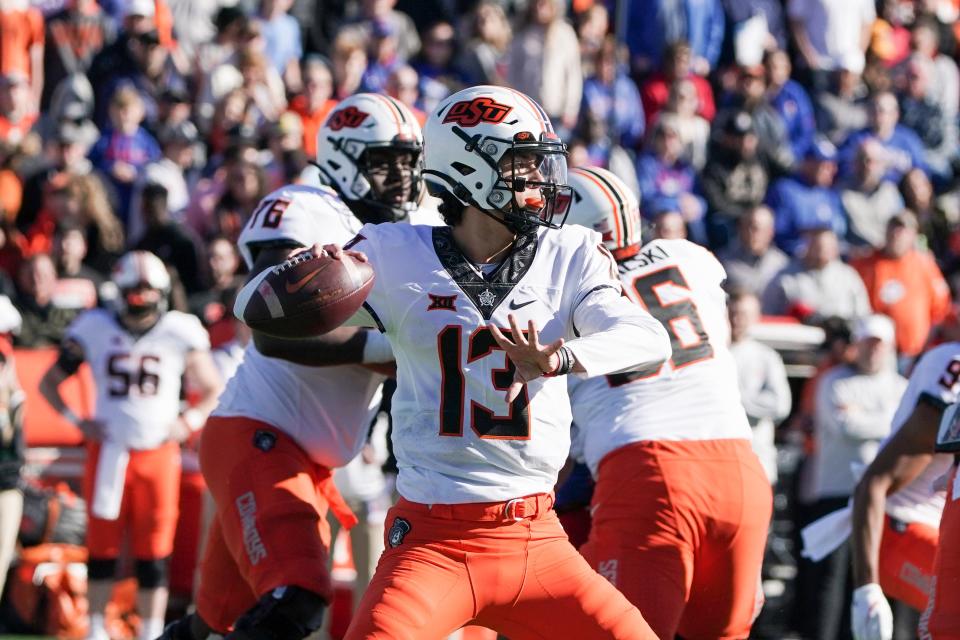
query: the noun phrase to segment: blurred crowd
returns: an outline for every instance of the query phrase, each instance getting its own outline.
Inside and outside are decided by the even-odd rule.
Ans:
[[[209,329],[215,347],[233,339],[230,303],[242,276],[235,241],[256,203],[276,186],[298,181],[316,152],[316,131],[338,101],[358,91],[383,92],[407,104],[421,120],[448,94],[473,84],[506,84],[527,93],[543,105],[570,149],[569,165],[608,167],[640,195],[646,237],[686,237],[715,251],[726,267],[736,306],[752,324],[758,316],[784,316],[826,329],[830,350],[821,371],[840,362],[869,373],[873,355],[857,347],[862,338],[885,339],[886,328],[851,336],[853,322],[875,312],[889,317],[901,374],[944,328],[957,324],[952,302],[960,283],[960,184],[958,0],[159,0],[0,0],[0,292],[12,298],[24,321],[16,347],[56,346],[73,317],[110,299],[110,267],[127,249],[148,249],[164,260],[175,279],[171,307],[195,313]],[[809,384],[803,398],[794,393],[794,420],[816,445],[818,401]],[[808,482],[807,504],[847,499],[853,480]],[[751,420],[773,424],[791,411],[782,395],[753,405]],[[898,377],[884,380],[882,395],[902,383]],[[885,434],[869,432],[862,439],[876,442]]]

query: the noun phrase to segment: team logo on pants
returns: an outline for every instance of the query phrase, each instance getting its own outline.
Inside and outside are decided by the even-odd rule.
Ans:
[[[388,542],[391,548],[395,548],[401,544],[406,534],[411,530],[411,526],[409,522],[401,518],[396,517],[388,533]]]
[[[597,572],[615,586],[617,585],[618,573],[618,559],[610,559],[608,560],[600,561],[597,568]]]

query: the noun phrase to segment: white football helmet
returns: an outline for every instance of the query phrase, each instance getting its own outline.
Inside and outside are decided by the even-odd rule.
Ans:
[[[425,124],[424,174],[430,194],[443,198],[451,196],[464,205],[472,206],[500,220],[516,233],[527,233],[539,226],[558,228],[563,224],[570,204],[571,192],[567,184],[566,147],[556,134],[546,113],[534,100],[515,90],[505,87],[480,85],[462,90],[444,99]]]
[[[350,205],[357,203],[379,214],[383,221],[403,220],[420,200],[423,135],[417,119],[407,107],[391,97],[372,93],[357,93],[341,101],[327,117],[318,132],[316,165],[325,184],[335,189],[342,199]],[[371,149],[388,149],[413,152],[414,160],[411,194],[398,206],[392,206],[377,198],[369,178],[366,152]]]
[[[641,221],[638,196],[618,177],[607,169],[579,167],[570,171],[569,179],[573,192],[573,201],[570,208],[569,221],[602,233],[603,243],[619,262],[637,254],[641,244]]]
[[[164,263],[155,254],[145,251],[131,251],[121,257],[114,267],[111,280],[119,291],[118,304],[120,314],[136,317],[142,317],[155,312],[160,313],[166,312],[168,296],[171,286],[170,276]]]

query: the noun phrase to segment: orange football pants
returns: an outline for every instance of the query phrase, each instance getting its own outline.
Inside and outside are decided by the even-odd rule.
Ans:
[[[687,640],[734,638],[746,638],[763,603],[760,575],[772,510],[772,491],[767,477],[748,440],[726,439],[698,441],[642,441],[619,448],[602,459],[592,504],[593,520],[590,538],[580,550],[596,570],[618,587],[643,615],[659,638],[673,638],[678,634]]]
[[[94,516],[91,511],[100,444],[92,441],[88,446],[83,485],[88,517],[86,543],[91,559],[116,559],[120,555],[125,533],[129,532],[129,538],[133,555],[137,560],[157,560],[171,556],[179,511],[180,469],[180,449],[177,443],[169,442],[155,449],[130,451],[119,517],[115,520],[106,520]]]
[[[401,499],[386,515],[385,549],[374,576],[346,634],[346,640],[438,640],[469,623],[489,627],[514,640],[575,638],[579,640],[607,639],[630,640],[652,640],[656,638],[638,611],[616,589],[591,569],[568,540],[552,507],[553,495],[541,494],[506,502],[430,506]]]
[[[924,611],[927,606],[930,586],[932,582],[935,555],[939,536],[938,530],[927,525],[919,523],[902,523],[887,516],[879,553],[879,582],[886,595],[899,600],[919,611]]]
[[[934,578],[929,605],[920,622],[920,638],[931,638],[935,640],[960,640],[960,486],[958,486],[957,469],[955,465],[949,479],[947,498],[940,525],[940,540],[934,562]]]
[[[201,470],[216,505],[216,514],[206,542],[197,597],[197,610],[201,618],[218,633],[225,633],[239,616],[254,606],[258,598],[279,586],[298,586],[329,599],[332,594],[328,564],[330,528],[325,517],[329,508],[348,529],[356,522],[334,485],[330,470],[314,462],[289,436],[265,423],[241,417],[211,417],[204,426],[200,449]]]

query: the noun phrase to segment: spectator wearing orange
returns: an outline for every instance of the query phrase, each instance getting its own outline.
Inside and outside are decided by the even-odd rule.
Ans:
[[[887,225],[885,245],[867,256],[852,263],[864,282],[873,310],[892,317],[896,328],[896,347],[901,356],[914,357],[922,351],[932,327],[944,319],[950,308],[950,291],[931,253],[917,249],[917,220],[913,212],[905,209],[890,219]]]
[[[27,0],[0,0],[0,74],[19,73],[29,79],[30,87],[35,104],[39,104],[44,81],[43,66],[45,37],[43,18],[39,10],[32,8]]]
[[[313,56],[303,60],[301,73],[304,86],[303,92],[292,99],[289,106],[290,110],[298,115],[301,119],[303,131],[303,149],[309,158],[316,158],[317,142],[317,135],[321,125],[338,101],[333,98],[333,78],[330,68],[320,57]]]

